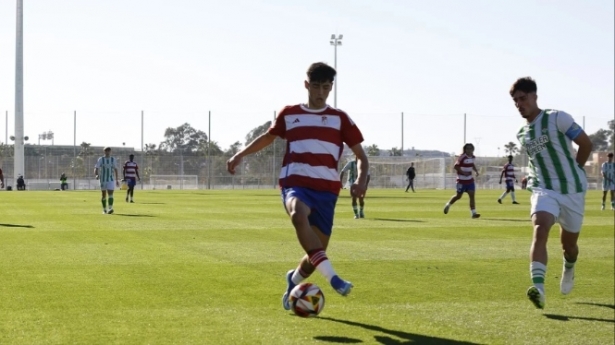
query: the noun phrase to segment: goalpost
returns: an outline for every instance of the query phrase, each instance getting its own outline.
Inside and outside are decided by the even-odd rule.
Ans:
[[[177,189],[181,190],[186,189],[198,189],[198,175],[150,175],[150,189]]]
[[[418,158],[413,159],[410,157],[369,157],[370,173],[370,187],[379,188],[405,188],[408,183],[406,179],[406,171],[410,167],[410,163],[414,163],[416,175],[414,182],[415,188],[424,189],[441,189],[454,188],[455,182],[447,170],[448,162],[446,158]]]

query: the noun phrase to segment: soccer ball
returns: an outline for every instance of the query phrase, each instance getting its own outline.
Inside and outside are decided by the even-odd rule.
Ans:
[[[325,295],[317,285],[310,283],[301,283],[294,287],[290,294],[289,300],[291,308],[296,315],[302,317],[313,317],[318,315],[323,310],[325,303]]]

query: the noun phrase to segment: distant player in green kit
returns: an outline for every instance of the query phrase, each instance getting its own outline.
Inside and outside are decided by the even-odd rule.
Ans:
[[[101,200],[103,208],[103,214],[111,214],[114,212],[113,207],[114,200],[113,196],[115,187],[119,187],[118,170],[118,165],[117,160],[113,157],[111,157],[111,147],[104,147],[104,155],[98,159],[94,170],[95,178],[100,181],[100,184],[102,196]],[[108,209],[107,206],[107,200],[108,202]],[[108,200],[106,199],[108,194]]]
[[[356,154],[353,160],[349,161],[342,169],[340,172],[340,181],[343,186],[343,177],[345,172],[348,171],[348,176],[347,180],[349,185],[353,185],[356,180],[358,175],[357,166],[357,159]],[[359,201],[359,207],[357,210],[357,196],[353,195],[352,198],[352,206],[354,214],[354,219],[365,218],[364,211],[365,201],[364,203],[365,194],[358,197]],[[367,176],[366,185],[366,191],[370,180],[370,175],[368,170]]]

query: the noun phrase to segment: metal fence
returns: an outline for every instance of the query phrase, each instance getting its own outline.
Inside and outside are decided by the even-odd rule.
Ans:
[[[146,189],[265,189],[276,188],[282,160],[282,155],[265,154],[253,155],[245,158],[237,169],[235,175],[230,175],[226,170],[226,162],[229,157],[224,155],[207,157],[203,154],[177,155],[164,154],[142,155],[138,151],[135,160],[139,165],[141,181],[137,188]],[[404,188],[407,184],[405,173],[410,163],[414,163],[416,171],[415,188],[422,189],[454,189],[456,176],[452,168],[456,157],[444,154],[440,157],[398,157],[382,156],[370,157],[370,188]],[[94,179],[93,172],[97,156],[75,157],[64,155],[47,155],[25,156],[26,172],[26,190],[54,190],[60,188],[60,174],[65,173],[68,178],[68,186],[70,190],[92,190],[100,188],[98,182]],[[477,189],[497,189],[502,188],[499,182],[501,168],[506,162],[506,158],[490,157],[477,157],[476,164],[481,174],[477,179]],[[14,170],[12,157],[5,157],[0,159],[5,178],[5,185],[14,188],[16,178],[10,173]],[[590,189],[599,189],[601,180],[599,163],[586,167]],[[519,183],[526,172],[526,158],[522,155],[515,158]],[[351,157],[347,155],[340,160],[340,167]],[[165,178],[156,178],[162,174]]]

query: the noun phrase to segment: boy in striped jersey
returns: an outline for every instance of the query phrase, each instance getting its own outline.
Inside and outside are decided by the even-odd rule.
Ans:
[[[504,165],[500,177],[499,184],[503,183],[502,182],[502,178],[505,177],[506,187],[506,191],[498,199],[498,203],[502,204],[502,199],[504,199],[509,192],[511,195],[513,205],[514,204],[518,204],[515,197],[514,188],[514,184],[517,180],[514,173],[514,165],[512,164],[513,156],[509,154],[508,159],[508,163]]]
[[[559,290],[564,294],[570,293],[574,284],[574,271],[579,251],[577,244],[583,220],[587,179],[583,168],[592,150],[592,143],[587,135],[571,116],[563,111],[540,109],[537,104],[537,86],[533,79],[526,77],[517,80],[512,86],[509,92],[520,114],[528,122],[518,132],[517,137],[529,156],[529,183],[527,189],[531,191],[531,217],[533,225],[533,239],[530,251],[530,273],[533,284],[527,291],[528,298],[538,308],[543,309],[545,304],[545,294],[544,285],[547,262],[547,243],[549,231],[556,221],[560,223],[560,239],[563,251],[563,271]],[[572,141],[578,145],[576,157],[573,152]]]
[[[462,198],[463,193],[467,193],[469,198],[469,204],[471,213],[471,217],[475,219],[480,217],[480,214],[476,212],[475,201],[475,184],[472,171],[476,172],[476,176],[478,177],[479,173],[474,163],[476,157],[473,155],[474,147],[472,143],[466,143],[463,147],[463,152],[456,161],[454,168],[457,173],[457,177],[456,194],[452,196],[450,200],[445,205],[444,210],[444,214],[448,213],[451,206],[458,200]]]
[[[102,196],[101,202],[103,207],[103,214],[111,214],[114,212],[113,207],[114,198],[113,197],[115,186],[119,187],[118,168],[117,160],[113,157],[111,157],[111,147],[104,147],[104,155],[98,159],[94,170],[95,178],[100,181],[100,184]],[[108,196],[108,210],[107,207],[107,194]]]
[[[300,244],[306,253],[301,260],[297,268],[287,272],[286,277],[287,288],[282,297],[283,308],[287,311],[291,308],[288,297],[292,289],[316,270],[323,274],[336,292],[344,296],[351,292],[353,285],[338,276],[327,256],[326,251],[332,231],[334,211],[341,185],[337,167],[345,144],[357,155],[358,177],[351,187],[351,196],[363,197],[366,187],[368,167],[367,157],[362,147],[363,137],[357,126],[344,111],[330,107],[326,102],[334,81],[336,71],[331,67],[323,63],[314,63],[309,67],[304,85],[308,94],[308,103],[288,106],[281,111],[267,133],[260,136],[226,162],[228,170],[232,175],[244,156],[258,152],[272,143],[277,136],[287,140],[287,145],[279,180],[283,204],[289,216]]]
[[[129,154],[129,160],[124,163],[123,170],[123,178],[127,183],[128,188],[127,190],[126,199],[125,197],[126,202],[134,203],[133,197],[134,195],[134,188],[136,184],[137,178],[140,182],[140,178],[138,170],[138,166],[136,162],[134,162],[134,154]]]
[[[608,158],[608,162],[604,162],[601,167],[603,182],[602,186],[603,192],[601,211],[605,209],[606,194],[610,191],[611,210],[615,210],[615,164],[613,161],[614,154],[610,152],[607,156]]]

